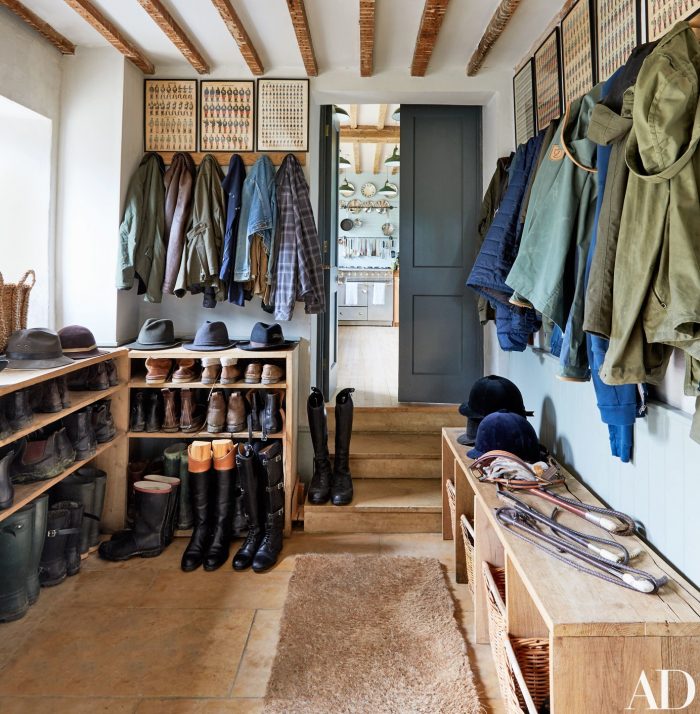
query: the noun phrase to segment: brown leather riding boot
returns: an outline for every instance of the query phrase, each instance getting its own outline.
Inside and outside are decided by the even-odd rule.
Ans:
[[[226,430],[229,432],[240,432],[246,429],[246,421],[248,410],[248,405],[245,397],[243,393],[239,391],[235,391],[230,394],[228,405],[228,409],[226,419]]]
[[[197,406],[194,400],[194,395],[191,389],[187,388],[180,389],[181,404],[180,423],[180,428],[182,432],[189,433],[200,431],[203,425],[203,420],[202,416],[198,411]]]
[[[226,401],[224,393],[220,390],[216,390],[211,395],[208,403],[207,420],[207,431],[210,433],[218,433],[223,432],[226,420]]]
[[[162,431],[167,432],[176,432],[179,428],[179,418],[177,413],[175,397],[176,399],[175,391],[164,387],[161,391],[163,397],[164,407],[164,416],[162,428]]]

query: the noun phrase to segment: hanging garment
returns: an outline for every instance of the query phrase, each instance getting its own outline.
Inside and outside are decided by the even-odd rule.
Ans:
[[[509,157],[502,157],[497,160],[497,165],[483,199],[477,232],[477,249],[480,250],[486,235],[498,210],[508,184],[508,168],[513,157],[512,153]],[[495,311],[484,295],[478,295],[478,312],[480,321],[482,325],[495,318]]]
[[[117,271],[116,288],[122,290],[130,290],[136,279],[138,294],[145,294],[145,301],[157,303],[162,301],[162,286],[165,263],[164,228],[164,207],[165,197],[163,181],[164,163],[157,153],[147,153],[129,182],[123,216],[119,231],[120,247]]]
[[[697,147],[700,136],[700,106],[698,99],[700,68],[700,45],[688,23],[681,22],[665,35],[644,62],[633,90],[632,128],[626,146],[626,159],[630,172],[621,220],[614,274],[612,326],[609,346],[600,375],[607,384],[645,382],[658,383],[664,375],[672,347],[678,346],[695,358],[700,357],[700,303],[697,296],[700,283],[700,244],[697,238],[700,233],[700,158]]]
[[[195,181],[191,228],[188,232],[176,284],[175,294],[180,298],[188,291],[194,294],[204,293],[203,306],[211,308],[225,299],[224,287],[219,277],[221,256],[225,229],[225,204],[222,184],[223,174],[217,161],[211,154],[207,154],[200,164]]]
[[[233,279],[238,282],[245,282],[251,279],[250,270],[250,252],[253,235],[257,233],[261,235],[268,256],[272,255],[277,211],[277,200],[275,184],[275,171],[271,160],[266,154],[257,160],[244,182],[242,192],[242,204],[237,235],[234,274]]]
[[[309,190],[301,167],[294,154],[287,154],[277,173],[276,182],[279,217],[277,225],[276,250],[272,296],[275,318],[279,320],[291,320],[296,300],[304,300],[306,314],[317,314],[325,311],[325,297],[321,254],[316,226],[309,196]]]
[[[165,235],[166,251],[165,268],[163,284],[163,293],[173,294],[182,256],[186,235],[189,225],[196,167],[189,153],[179,152],[174,155],[171,163],[164,176],[165,198]]]
[[[244,289],[240,282],[234,281],[234,268],[236,256],[236,245],[241,211],[243,186],[246,175],[245,168],[242,158],[235,153],[231,158],[226,176],[221,184],[226,197],[226,225],[220,272],[219,277],[223,281],[228,301],[239,306],[244,306]]]
[[[261,305],[264,310],[271,312],[269,304],[270,300],[271,286],[268,281],[268,277],[269,259],[264,246],[262,236],[258,233],[253,235],[250,252],[250,265],[251,279],[244,286],[249,300],[255,295],[261,296]]]
[[[566,333],[569,322],[569,335],[562,344],[560,378],[583,381],[589,377],[585,338],[582,328],[584,305],[584,275],[596,204],[597,182],[595,167],[595,145],[586,136],[591,111],[601,92],[600,84],[586,95],[568,105],[564,116],[559,122],[550,145],[534,181],[519,252],[505,283],[532,304],[535,309],[554,322]]]

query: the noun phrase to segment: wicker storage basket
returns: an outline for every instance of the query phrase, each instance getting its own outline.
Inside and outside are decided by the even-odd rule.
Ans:
[[[20,329],[25,329],[27,325],[27,316],[30,292],[35,283],[35,274],[34,270],[27,270],[16,284],[5,283],[1,272],[0,275],[0,353],[4,353],[6,348],[9,337],[12,333]]]
[[[497,582],[497,576],[501,577],[490,564],[483,562],[483,574],[488,608],[489,636],[501,692],[508,714],[520,714],[524,711],[530,714],[537,714],[538,709],[549,695],[549,649],[548,640],[541,638],[522,638],[510,637],[507,630],[506,610],[503,597]]]
[[[456,538],[456,493],[454,483],[449,479],[445,482],[445,486],[451,517],[452,533],[452,537]]]
[[[473,597],[474,595],[474,554],[475,536],[473,528],[466,516],[463,513],[460,517],[460,523],[465,553],[467,580],[468,587]]]

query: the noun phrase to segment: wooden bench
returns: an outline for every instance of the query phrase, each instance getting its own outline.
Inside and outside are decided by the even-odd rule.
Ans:
[[[684,712],[700,712],[700,592],[637,537],[618,538],[630,551],[639,548],[642,552],[632,565],[657,575],[665,573],[671,581],[656,595],[640,594],[575,570],[507,532],[497,520],[494,510],[504,504],[497,497],[495,486],[479,482],[470,470],[471,459],[466,457],[467,448],[456,442],[463,429],[445,428],[442,433],[443,539],[454,539],[457,583],[466,583],[465,546],[458,527],[454,536],[445,485],[448,478],[455,483],[457,521],[463,513],[475,527],[474,570],[475,629],[477,642],[488,643],[488,612],[483,580],[480,576],[483,561],[505,568],[508,632],[515,637],[543,637],[549,639],[551,711],[560,714],[604,714],[624,711],[630,704],[633,711],[648,711],[648,703],[637,688],[644,670],[661,710],[660,670],[682,670],[689,673],[697,685],[696,699]],[[681,673],[669,675],[671,695],[670,706],[680,707],[686,700],[686,680]],[[564,471],[571,494],[585,502],[602,505],[578,480]],[[560,520],[575,529],[601,535],[601,530],[567,513]],[[521,497],[544,512],[542,501],[521,493]]]

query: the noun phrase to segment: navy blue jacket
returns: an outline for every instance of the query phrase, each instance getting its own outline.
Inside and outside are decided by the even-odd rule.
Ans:
[[[226,176],[222,182],[222,186],[227,197],[226,227],[220,273],[220,278],[224,283],[228,301],[240,306],[244,306],[244,295],[243,284],[233,281],[236,250],[236,241],[242,201],[242,189],[246,174],[244,163],[239,155],[234,154],[231,158]]]

